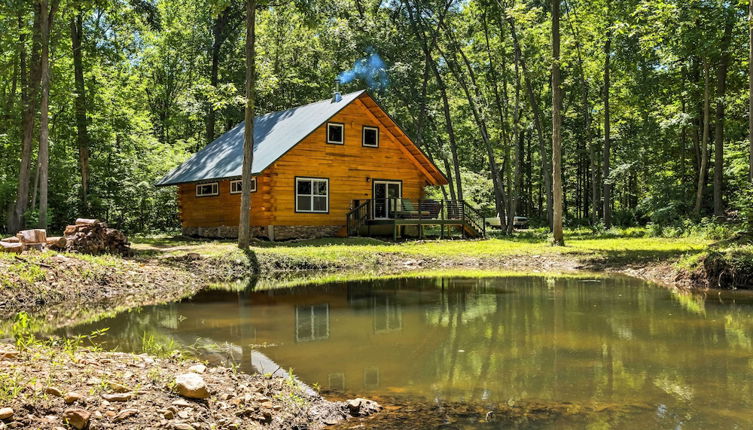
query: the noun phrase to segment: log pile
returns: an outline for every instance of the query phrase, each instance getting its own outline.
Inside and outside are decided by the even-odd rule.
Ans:
[[[130,253],[129,244],[125,235],[117,229],[108,228],[107,224],[95,219],[77,219],[74,225],[67,226],[63,237],[47,237],[47,232],[43,229],[24,230],[19,232],[15,236],[0,240],[0,252],[20,253],[30,250],[36,250],[40,251],[48,249],[60,251],[66,251],[90,254],[101,254],[106,253],[126,255]]]
[[[124,255],[130,253],[129,244],[125,235],[117,229],[109,228],[106,223],[93,219],[77,219],[74,225],[67,226],[64,233],[64,237],[66,241],[65,247],[67,251],[77,252],[89,254],[100,254],[107,253]]]

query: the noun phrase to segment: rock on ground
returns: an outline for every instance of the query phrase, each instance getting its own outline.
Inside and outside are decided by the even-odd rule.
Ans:
[[[175,382],[176,386],[175,387],[177,393],[184,397],[194,399],[205,399],[209,397],[209,393],[204,379],[198,374],[192,372],[183,374],[177,376]]]
[[[88,428],[90,421],[91,413],[86,410],[82,409],[77,409],[72,408],[64,411],[63,416],[63,421],[72,427],[76,429],[81,430]]]
[[[11,408],[3,408],[1,409],[0,410],[0,420],[7,420],[13,417],[15,411]]]

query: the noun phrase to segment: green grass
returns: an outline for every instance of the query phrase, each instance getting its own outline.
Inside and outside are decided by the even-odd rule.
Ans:
[[[314,261],[351,263],[385,254],[443,259],[483,258],[488,259],[522,255],[530,256],[560,254],[574,254],[578,256],[639,261],[674,258],[703,251],[712,241],[694,237],[672,238],[656,238],[640,236],[624,236],[591,238],[577,230],[567,235],[565,247],[552,247],[545,238],[532,235],[523,235],[511,238],[499,238],[484,240],[444,240],[391,242],[370,238],[337,238],[319,239],[290,242],[255,242],[252,248],[260,258],[269,257],[305,258]],[[134,239],[134,248],[143,255],[180,256],[192,251],[208,257],[242,256],[232,241],[205,241],[161,237]]]

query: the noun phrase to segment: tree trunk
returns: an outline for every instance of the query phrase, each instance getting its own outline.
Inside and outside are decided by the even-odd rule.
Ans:
[[[604,137],[603,160],[602,169],[603,167],[603,218],[605,228],[610,228],[612,221],[612,184],[610,178],[611,167],[610,164],[611,159],[610,98],[610,88],[611,84],[610,79],[611,39],[611,29],[607,33],[607,38],[605,46],[604,81]]]
[[[256,76],[255,63],[255,20],[256,0],[247,0],[246,9],[246,42],[245,46],[246,56],[246,96],[244,138],[242,174],[242,188],[240,214],[239,239],[238,245],[242,249],[246,249],[250,246],[251,232],[251,197],[250,193],[252,174],[254,137],[255,83]]]
[[[28,87],[25,91],[24,110],[21,127],[22,131],[22,141],[21,160],[19,170],[16,200],[9,211],[8,220],[8,229],[11,233],[21,230],[25,225],[23,217],[29,202],[30,169],[35,120],[41,75],[40,53],[41,39],[41,20],[42,12],[38,9],[39,4],[35,2],[35,16],[32,34],[32,47],[31,51],[29,80],[27,81]]]
[[[87,125],[87,112],[82,54],[83,22],[83,18],[80,11],[76,16],[71,18],[70,26],[72,45],[76,96],[75,99],[75,112],[77,132],[77,142],[79,157],[79,165],[81,176],[81,202],[83,211],[88,212],[89,162],[90,146]]]
[[[564,246],[563,221],[563,191],[561,169],[561,120],[562,90],[560,84],[560,35],[559,31],[560,11],[560,0],[552,0],[552,122],[552,176],[553,198],[553,241],[556,246]]]
[[[717,98],[715,131],[714,154],[714,191],[713,195],[714,209],[714,216],[721,217],[725,214],[722,200],[723,194],[724,152],[725,101],[727,74],[729,62],[729,45],[732,32],[732,20],[728,17],[723,38],[721,45],[722,54],[717,71]]]
[[[39,3],[42,14],[40,27],[41,33],[41,57],[40,61],[42,94],[40,102],[40,116],[39,159],[40,176],[39,191],[39,219],[38,226],[43,229],[47,228],[48,197],[49,145],[49,104],[50,82],[49,57],[50,45],[50,35],[53,23],[53,19],[59,0],[52,0],[48,10],[48,0],[40,0]]]
[[[695,204],[693,212],[697,218],[700,214],[704,188],[706,180],[706,171],[708,163],[708,150],[710,111],[710,95],[709,72],[709,67],[706,62],[704,65],[704,89],[703,122],[703,129],[702,138],[700,144],[701,159],[699,169]]]

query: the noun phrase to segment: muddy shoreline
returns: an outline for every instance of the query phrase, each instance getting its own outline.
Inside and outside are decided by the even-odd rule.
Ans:
[[[333,402],[302,388],[295,378],[242,373],[227,367],[207,367],[200,363],[181,358],[180,354],[160,358],[147,355],[98,351],[69,345],[61,346],[42,343],[22,348],[0,343],[0,371],[3,375],[0,393],[0,428],[20,428],[131,429],[161,428],[181,430],[195,430],[255,428],[284,429],[297,428],[320,429],[354,417],[367,416],[378,411],[378,404],[362,400]],[[202,387],[184,385],[181,379],[189,375],[203,383]]]

